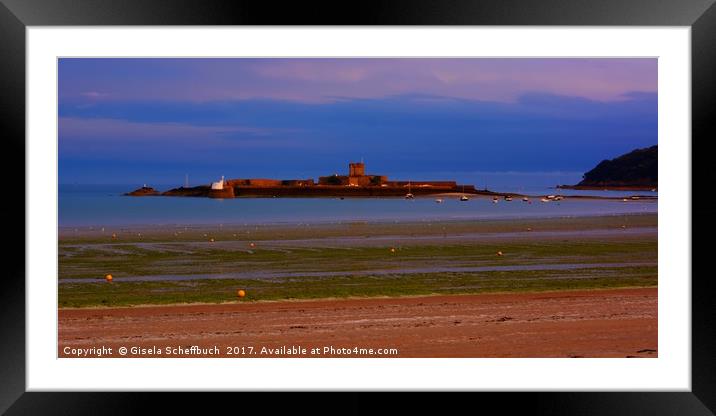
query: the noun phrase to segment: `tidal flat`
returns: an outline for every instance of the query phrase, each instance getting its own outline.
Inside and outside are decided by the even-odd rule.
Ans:
[[[59,308],[158,304],[248,302],[268,300],[493,293],[498,292],[527,292],[657,286],[657,214],[638,214],[589,217],[533,218],[504,220],[380,222],[361,221],[326,223],[138,226],[132,227],[89,227],[60,229],[58,246]],[[237,299],[237,289],[246,290],[246,297]],[[107,274],[113,275],[112,283],[104,280]]]

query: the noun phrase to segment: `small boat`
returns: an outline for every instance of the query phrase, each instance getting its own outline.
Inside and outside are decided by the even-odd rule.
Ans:
[[[524,202],[529,202],[529,198],[527,197],[523,197],[522,200]]]
[[[555,196],[554,199],[556,201],[564,200],[563,199],[563,197],[558,195],[559,196]]]
[[[437,203],[443,203],[443,199],[439,198],[438,198],[434,201]]]
[[[499,201],[497,197],[495,196],[492,201],[494,203],[498,203]]]
[[[505,196],[504,199],[505,201],[510,202],[512,201],[512,197],[508,195],[509,196]]]
[[[462,189],[463,191],[463,195],[458,199],[461,201],[468,201],[469,199],[464,193],[464,185],[463,185]]]
[[[551,200],[547,198],[541,198],[541,200],[539,201],[544,202],[550,202]]]
[[[405,199],[414,199],[414,195],[411,193],[410,186],[411,186],[409,181],[408,186],[408,192],[405,196]]]

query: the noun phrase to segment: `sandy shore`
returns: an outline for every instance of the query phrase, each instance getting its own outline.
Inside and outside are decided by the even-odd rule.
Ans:
[[[259,302],[240,302],[225,304],[180,305],[113,308],[59,309],[59,357],[83,356],[96,357],[100,347],[104,356],[119,357],[120,346],[128,349],[127,357],[190,357],[209,356],[232,357],[525,357],[657,357],[657,288],[652,288],[501,294],[447,295],[415,297]],[[374,349],[397,349],[397,354],[374,355],[353,348]],[[143,354],[132,354],[132,347],[145,349]],[[324,349],[334,347],[333,354]]]

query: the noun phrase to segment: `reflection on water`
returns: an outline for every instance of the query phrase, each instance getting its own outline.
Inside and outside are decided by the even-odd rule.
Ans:
[[[516,198],[511,202],[501,200],[494,204],[490,198],[472,198],[468,201],[459,201],[456,196],[442,197],[443,203],[437,204],[434,197],[417,198],[413,200],[398,198],[244,198],[221,200],[202,198],[174,197],[131,197],[121,196],[130,186],[61,186],[59,190],[59,225],[63,227],[77,226],[128,225],[266,223],[331,222],[347,220],[413,220],[521,218],[608,215],[634,213],[656,213],[658,204],[653,200],[569,200],[541,202],[535,197],[528,203]],[[617,192],[558,190],[546,188],[527,190],[531,194],[544,195],[548,194],[617,196],[638,194],[656,196],[656,193],[646,192],[631,193]]]

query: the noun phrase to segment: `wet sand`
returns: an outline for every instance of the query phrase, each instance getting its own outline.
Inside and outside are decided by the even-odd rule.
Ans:
[[[233,357],[583,357],[657,357],[657,288],[635,288],[625,289],[470,295],[443,295],[416,297],[314,300],[106,308],[59,309],[59,357],[77,355],[96,357],[103,346],[103,356],[120,357],[119,348],[124,346],[129,352],[125,357],[199,357],[206,356]],[[397,349],[397,354],[373,355],[352,348]],[[143,354],[132,354],[132,347],[145,349]],[[334,347],[334,353],[324,354],[326,347]],[[322,354],[312,354],[315,348]]]
[[[508,271],[540,271],[544,270],[557,271],[577,271],[584,269],[592,271],[604,268],[613,268],[651,266],[656,267],[657,262],[629,262],[627,263],[607,263],[603,264],[595,263],[561,264],[516,265],[465,267],[451,267],[429,266],[418,268],[386,269],[379,269],[355,271],[351,272],[351,276],[388,276],[407,275],[425,273],[454,273]],[[285,272],[255,271],[247,273],[237,272],[222,274],[176,275],[132,276],[118,278],[113,282],[151,282],[190,281],[203,279],[220,280],[253,279],[260,279],[264,280],[277,279],[315,277],[332,277],[336,275],[336,271],[324,272]],[[89,278],[73,279],[69,278],[59,280],[59,284],[86,283],[97,283],[106,282],[104,278],[93,279]],[[570,275],[563,278],[593,278],[589,275],[578,277]]]

